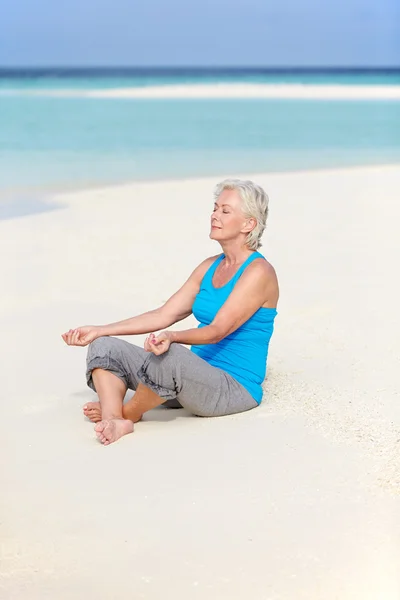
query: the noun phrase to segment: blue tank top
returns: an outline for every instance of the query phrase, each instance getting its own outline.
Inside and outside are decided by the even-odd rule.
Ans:
[[[277,313],[276,308],[260,308],[244,323],[235,331],[216,344],[196,345],[191,346],[192,351],[210,364],[225,371],[245,387],[258,404],[262,401],[262,389],[261,385],[265,377],[269,342],[273,332],[274,320]],[[232,279],[219,289],[213,286],[212,279],[217,267],[225,257],[224,253],[218,257],[206,272],[193,305],[193,314],[199,322],[199,328],[209,325],[213,320],[233,289],[237,281],[247,266],[254,260],[258,258],[265,258],[258,252],[254,252],[239,269]]]

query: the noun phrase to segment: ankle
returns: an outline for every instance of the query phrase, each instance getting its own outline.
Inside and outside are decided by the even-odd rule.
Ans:
[[[134,423],[136,423],[142,419],[143,413],[139,411],[136,407],[133,407],[128,405],[124,405],[122,409],[122,417],[131,421]]]
[[[102,412],[102,420],[120,420],[124,418],[122,414],[120,413],[106,412]]]

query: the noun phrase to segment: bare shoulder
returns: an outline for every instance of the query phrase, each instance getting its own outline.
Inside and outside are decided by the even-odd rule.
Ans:
[[[215,260],[221,256],[222,256],[222,253],[220,253],[207,258],[198,266],[201,267],[208,268]]]
[[[244,273],[251,274],[252,278],[256,276],[261,278],[266,281],[277,280],[277,276],[274,267],[266,259],[262,258],[256,258],[247,268]]]
[[[258,288],[262,288],[265,293],[265,302],[263,306],[267,307],[270,306],[276,306],[279,296],[279,287],[277,275],[275,270],[271,263],[269,263],[265,258],[257,258],[250,264],[243,274],[242,278],[245,283],[246,279],[248,283],[252,282],[257,285]]]
[[[204,276],[208,269],[215,260],[220,256],[221,256],[221,253],[207,258],[200,263],[195,269],[192,274],[192,277],[196,279],[202,280]]]

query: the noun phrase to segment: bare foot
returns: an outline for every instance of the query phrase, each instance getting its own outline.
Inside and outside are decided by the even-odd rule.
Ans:
[[[102,420],[102,413],[101,409],[100,402],[89,402],[83,406],[83,412],[86,417],[92,422],[97,423]],[[124,419],[128,419],[136,423],[142,419],[143,415],[134,414],[134,411],[125,409],[125,405],[123,405],[122,410]]]
[[[133,432],[134,425],[132,421],[125,419],[121,419],[117,418],[115,419],[103,420],[96,424],[95,428],[94,428],[99,441],[105,445],[109,445],[125,435]]]
[[[83,412],[86,417],[91,421],[95,423],[100,422],[102,418],[102,414],[100,404],[100,402],[89,402],[83,406]]]

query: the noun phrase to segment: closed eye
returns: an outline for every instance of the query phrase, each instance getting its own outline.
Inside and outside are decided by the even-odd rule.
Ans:
[[[230,214],[230,211],[225,209],[222,210],[223,214]],[[213,211],[214,213],[217,209],[218,211],[218,206],[214,206]]]

